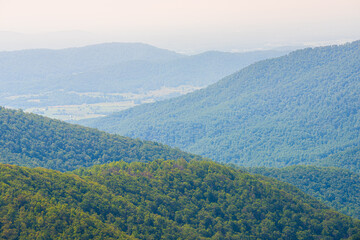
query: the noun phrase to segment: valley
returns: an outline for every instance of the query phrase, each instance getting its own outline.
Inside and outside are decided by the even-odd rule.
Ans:
[[[71,121],[104,116],[144,103],[154,102],[182,95],[207,86],[214,83],[219,79],[256,61],[286,54],[288,50],[272,50],[245,52],[239,53],[210,51],[193,55],[186,55],[144,44],[136,43],[106,43],[76,48],[58,49],[60,50],[42,49],[26,50],[7,52],[0,52],[0,80],[0,105],[35,113],[58,119]]]
[[[130,92],[122,93],[85,92],[83,93],[71,91],[70,92],[60,91],[47,92],[39,94],[19,95],[3,97],[0,101],[10,104],[10,106],[4,105],[5,107],[14,108],[21,106],[25,112],[29,112],[39,114],[48,117],[66,121],[79,120],[90,118],[104,117],[113,113],[146,103],[150,103],[185,94],[202,88],[201,87],[189,86],[179,86],[177,87],[163,87],[159,89],[145,92],[140,92],[134,93]],[[56,103],[59,96],[63,99],[67,99],[68,105],[50,105]],[[81,104],[75,104],[80,102],[84,102]]]
[[[144,84],[138,79],[125,87],[119,82],[103,81],[101,76],[111,69],[121,69],[112,77],[133,66],[132,75],[145,66],[162,74],[169,66],[159,59],[148,62],[125,62],[125,67],[108,65],[94,69],[93,65],[85,76],[93,76],[85,83],[80,70],[69,82],[56,82],[52,72],[46,80],[60,85],[43,87],[33,82],[21,89],[1,92],[0,100],[5,107],[0,108],[0,237],[6,239],[241,239],[360,239],[360,180],[358,102],[359,41],[343,45],[304,49],[276,58],[256,62],[216,82],[199,81],[194,85],[168,84],[153,82],[140,89],[135,87]],[[162,54],[170,61],[183,61],[184,56],[147,46],[139,45]],[[204,62],[209,63],[209,57],[232,56],[227,53],[207,53]],[[98,128],[106,131],[82,126],[77,123]],[[129,46],[120,46],[127,53]],[[192,72],[191,79],[196,82],[196,76]],[[94,52],[101,56],[97,45]],[[168,66],[160,71],[159,64]]]
[[[176,1],[52,0],[0,0],[0,240],[360,240],[360,0],[340,1],[310,0],[296,1],[274,0],[243,1],[231,0],[192,1],[188,0]]]

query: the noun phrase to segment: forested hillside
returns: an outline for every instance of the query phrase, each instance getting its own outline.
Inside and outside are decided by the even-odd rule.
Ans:
[[[338,211],[353,217],[360,219],[360,176],[347,170],[337,168],[329,167],[299,166],[290,166],[292,167],[278,168],[249,168],[248,170],[253,173],[256,173],[275,178],[282,181],[292,184],[310,195],[315,197]]]
[[[38,115],[25,113],[21,111],[11,110],[0,107],[0,162],[32,167],[41,167],[63,171],[69,171],[81,167],[87,167],[96,164],[101,164],[121,160],[129,162],[134,161],[140,161],[144,162],[159,159],[174,159],[183,158],[189,160],[194,158],[201,159],[201,157],[183,152],[178,149],[171,148],[162,144],[114,135],[77,125],[72,125],[64,122],[43,117]]]
[[[247,166],[271,166],[275,167],[298,164],[314,164],[320,159],[324,159],[342,151],[358,146],[360,142],[360,41],[343,45],[313,48],[296,51],[282,57],[258,62],[206,88],[175,99],[139,106],[94,121],[82,121],[83,124],[114,133],[144,139],[157,141],[220,161],[236,163]],[[344,167],[351,169],[359,167],[359,158],[354,158],[352,162],[348,162]],[[330,165],[339,166],[335,163]]]
[[[356,145],[354,147],[348,148],[344,150],[336,152],[323,159],[319,160],[316,164],[316,165],[323,166],[333,166],[341,168],[346,168],[350,170],[359,174],[360,174],[360,146]]]
[[[75,171],[77,175],[38,168],[36,169],[0,164],[0,216],[1,220],[0,233],[3,239],[128,239],[132,237],[140,239],[318,239],[359,239],[360,222],[351,218],[333,211],[290,185],[267,178],[256,176],[211,162],[199,161],[180,161],[154,161],[150,163],[134,163],[116,162],[87,169],[83,168]]]
[[[75,239],[134,239],[121,231],[106,220],[106,215],[100,216],[106,211],[110,212],[115,208],[109,203],[114,200],[110,192],[99,185],[91,182],[87,182],[73,175],[65,174],[51,170],[41,169],[33,169],[11,165],[0,164],[0,238],[3,239],[66,239],[70,240]],[[117,201],[118,207],[124,208],[124,205]]]

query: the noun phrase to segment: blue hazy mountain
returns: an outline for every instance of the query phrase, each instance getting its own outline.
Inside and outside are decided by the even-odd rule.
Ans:
[[[59,50],[42,49],[24,50],[18,51],[0,52],[0,67],[2,70],[0,74],[2,92],[8,91],[14,94],[18,93],[26,94],[46,90],[56,89],[57,86],[66,87],[66,83],[69,83],[69,76],[93,69],[131,61],[144,61],[159,62],[173,60],[183,56],[174,52],[153,47],[149,45],[138,43],[108,43],[104,44],[93,45],[84,47],[63,49]],[[75,91],[80,89],[72,89]]]
[[[101,91],[105,92],[124,91],[153,90],[158,89],[164,86],[169,87],[176,87],[182,85],[186,85],[202,87],[216,82],[217,80],[259,60],[270,58],[282,55],[286,52],[276,51],[257,51],[259,52],[237,53],[215,52],[207,52],[196,55],[183,57],[170,61],[160,63],[147,61],[131,61],[99,68],[95,68],[86,72],[69,77],[70,81],[66,90],[77,89],[84,91]]]
[[[42,106],[48,106],[70,104],[94,103],[104,101],[104,99],[74,96],[73,92],[122,93],[128,93],[145,92],[159,89],[163,87],[177,87],[183,85],[187,85],[195,87],[203,87],[215,82],[219,79],[259,60],[284,55],[288,51],[263,51],[239,53],[210,52],[189,56],[139,43],[106,43],[84,47],[56,50],[40,49],[4,52],[0,52],[0,100],[2,105],[20,108]],[[109,96],[105,101],[111,101]],[[118,98],[112,101],[122,101]],[[31,95],[35,97],[25,97]]]
[[[285,56],[258,62],[235,73],[206,88],[177,98],[155,103],[138,106],[103,118],[81,122],[87,125],[111,132],[144,139],[157,141],[223,162],[230,162],[248,166],[282,166],[298,164],[314,164],[341,151],[359,146],[360,140],[360,40],[344,45],[310,48],[293,52]],[[359,166],[358,158],[345,167]]]

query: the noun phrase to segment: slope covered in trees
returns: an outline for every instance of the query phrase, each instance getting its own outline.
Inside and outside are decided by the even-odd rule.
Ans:
[[[101,216],[103,212],[112,207],[109,201],[113,200],[110,193],[100,186],[90,182],[86,182],[76,177],[51,170],[41,169],[33,169],[11,165],[0,164],[0,239],[98,239],[134,239],[113,226]]]
[[[338,168],[334,168],[307,166],[290,166],[292,167],[279,168],[249,168],[248,170],[253,173],[256,173],[275,178],[282,181],[292,184],[311,196],[315,197],[338,211],[353,217],[360,219],[360,176],[347,170]]]
[[[177,98],[136,107],[94,121],[82,121],[83,124],[111,132],[133,137],[157,141],[224,162],[231,162],[249,166],[270,166],[274,167],[315,162],[338,152],[357,146],[360,142],[360,67],[360,41],[343,45],[314,48],[296,51],[282,57],[258,62],[204,89]],[[347,164],[347,169],[358,165],[357,161]]]
[[[109,134],[104,132],[43,117],[38,115],[25,113],[21,111],[11,110],[0,107],[0,162],[32,167],[41,167],[63,171],[69,171],[80,167],[84,167],[115,161],[123,160],[128,162],[135,161],[149,161],[160,158],[167,159],[174,159],[183,158],[189,160],[195,158],[200,159],[201,157],[183,152],[178,149],[171,148],[162,144]]]
[[[290,185],[268,178],[256,176],[211,162],[197,161],[188,162],[180,161],[154,161],[150,163],[134,163],[117,162],[74,171],[77,175],[38,168],[36,169],[0,164],[0,219],[0,237],[11,239],[127,239],[131,237],[141,239],[312,239],[359,239],[360,222],[329,209],[313,198],[306,195]]]
[[[359,174],[360,174],[360,146],[357,145],[357,146],[345,149],[346,150],[339,151],[334,153],[323,159],[320,159],[316,164],[316,165],[328,167],[329,166],[333,166],[341,168],[346,168],[350,170]]]

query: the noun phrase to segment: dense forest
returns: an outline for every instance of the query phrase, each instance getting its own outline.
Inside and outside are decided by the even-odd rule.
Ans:
[[[340,151],[334,153],[323,159],[320,159],[317,163],[316,161],[316,165],[328,167],[328,166],[332,166],[341,168],[345,168],[357,173],[360,174],[360,146],[356,145],[356,146]]]
[[[42,169],[42,168],[33,169],[11,165],[0,164],[0,239],[7,239],[75,239],[133,239],[124,233],[99,217],[99,211],[104,208],[114,208],[109,201],[112,200],[111,195],[106,189],[94,183],[86,182],[79,178],[69,174],[64,174],[51,170]]]
[[[178,149],[171,148],[162,144],[109,134],[104,132],[43,117],[38,115],[25,113],[19,110],[11,110],[0,107],[0,162],[31,167],[41,167],[63,171],[69,171],[81,167],[85,167],[109,162],[122,160],[127,162],[136,161],[150,161],[156,159],[176,159],[183,158],[187,160],[194,159],[201,159],[201,157],[183,152]]]
[[[245,172],[208,161],[194,161],[188,162],[184,160],[172,161],[156,160],[148,163],[132,162],[134,163],[115,162],[104,165],[78,169],[73,173],[65,173],[39,168],[31,168],[0,164],[0,235],[4,239],[187,239],[359,239],[360,222],[327,208],[321,203],[292,186],[266,177],[251,175]]]
[[[82,121],[83,124],[126,136],[157,141],[223,162],[230,162],[248,166],[267,166],[278,167],[287,165],[316,163],[320,159],[324,159],[341,151],[346,155],[346,150],[358,146],[360,139],[360,67],[360,41],[343,45],[313,48],[296,51],[282,57],[258,62],[206,88],[177,98],[136,107],[99,119]],[[359,166],[359,159],[355,158],[344,167],[353,170]]]
[[[284,182],[289,183],[299,188],[306,193],[322,201],[322,202],[338,211],[353,217],[360,219],[360,175],[351,172],[343,169],[330,167],[298,166],[290,166],[292,167],[278,168],[250,168],[246,170],[256,173],[275,178]]]

